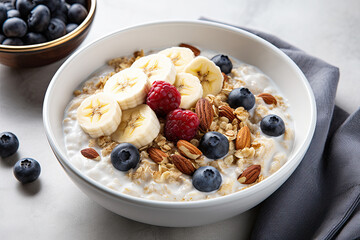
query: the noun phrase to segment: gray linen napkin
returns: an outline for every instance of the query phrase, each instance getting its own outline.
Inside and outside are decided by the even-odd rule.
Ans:
[[[313,90],[315,96],[317,109],[317,120],[315,133],[310,146],[304,158],[299,166],[289,179],[273,194],[259,206],[259,210],[251,237],[253,239],[355,239],[360,238],[360,108],[350,115],[335,105],[335,97],[339,76],[339,69],[323,61],[310,55],[272,35],[249,29],[241,28],[254,34],[268,41],[286,53],[298,66],[306,76]],[[201,20],[210,20],[201,17]]]

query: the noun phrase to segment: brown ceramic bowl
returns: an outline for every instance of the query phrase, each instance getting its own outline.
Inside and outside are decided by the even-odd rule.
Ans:
[[[1,45],[0,43],[0,63],[12,67],[36,67],[46,65],[52,63],[61,59],[67,56],[71,53],[78,47],[88,34],[90,27],[95,15],[96,7],[96,0],[87,0],[87,4],[88,14],[85,20],[80,24],[78,28],[60,38],[47,42],[39,44],[19,46]]]

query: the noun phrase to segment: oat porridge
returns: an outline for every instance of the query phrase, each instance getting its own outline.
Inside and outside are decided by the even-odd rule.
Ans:
[[[254,185],[273,174],[286,162],[294,141],[293,122],[286,99],[281,93],[272,80],[256,68],[231,57],[205,50],[182,43],[179,47],[172,47],[146,54],[142,51],[137,51],[132,56],[113,59],[97,70],[74,92],[74,97],[64,112],[63,128],[66,150],[71,163],[84,174],[107,187],[119,192],[142,198],[167,201],[190,201],[215,198],[233,193]]]

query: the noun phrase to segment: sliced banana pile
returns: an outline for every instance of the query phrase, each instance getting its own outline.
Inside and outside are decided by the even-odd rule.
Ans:
[[[142,104],[134,108],[123,111],[121,122],[117,130],[112,135],[112,139],[117,142],[121,143],[125,142],[130,143],[134,145],[139,148],[148,144],[152,142],[158,135],[160,131],[160,123],[155,113],[147,104]]]
[[[200,97],[205,97],[209,94],[215,95],[221,91],[223,83],[223,76],[219,67],[206,57],[199,56],[195,57],[194,53],[190,49],[182,47],[172,47],[163,50],[158,53],[142,57],[135,61],[130,68],[121,71],[109,78],[104,87],[103,92],[97,93],[86,98],[80,105],[77,111],[77,118],[79,123],[83,130],[93,138],[104,136],[111,136],[113,140],[120,143],[125,142],[131,143],[139,148],[152,142],[158,136],[160,129],[160,123],[155,113],[149,106],[145,104],[147,95],[154,81],[164,81],[168,82],[176,87],[180,93],[181,97],[181,101],[180,108],[187,109],[193,108]]]

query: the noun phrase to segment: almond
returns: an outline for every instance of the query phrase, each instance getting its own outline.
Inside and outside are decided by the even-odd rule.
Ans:
[[[188,48],[193,52],[195,56],[199,56],[200,54],[200,50],[197,48],[191,45],[183,43],[182,43],[178,45],[180,46],[178,47],[183,47]]]
[[[202,98],[198,100],[195,107],[195,112],[197,115],[199,119],[200,123],[199,127],[201,131],[205,132],[209,129],[212,122],[213,121],[214,113],[212,106],[210,102],[204,98]]]
[[[277,102],[276,98],[272,95],[268,93],[262,93],[257,96],[260,97],[261,97],[267,105],[268,104],[275,104],[276,106]]]
[[[178,169],[180,171],[185,174],[190,175],[192,175],[195,171],[196,169],[193,164],[190,160],[178,154],[174,154],[170,156],[173,163]]]
[[[241,173],[237,180],[241,183],[244,184],[249,184],[254,183],[257,179],[261,171],[261,166],[259,165],[252,165],[250,166],[244,170],[242,174]]]
[[[184,156],[194,160],[198,158],[202,155],[202,152],[195,146],[189,142],[185,140],[179,140],[177,143],[177,147],[181,155],[182,154]]]
[[[161,150],[157,148],[151,148],[153,147],[149,148],[148,147],[147,151],[149,155],[150,158],[155,162],[159,164],[163,163],[167,163],[168,161],[168,155],[164,152]]]
[[[233,112],[235,112],[233,111],[235,110],[230,107],[226,105],[224,105],[219,107],[219,116],[228,118],[230,123],[236,118]]]
[[[251,135],[250,130],[248,126],[243,126],[239,131],[236,138],[235,146],[236,150],[242,149],[245,148],[249,148],[251,143]]]
[[[80,151],[83,156],[89,159],[96,160],[96,161],[100,161],[100,156],[99,154],[95,149],[91,148],[85,148]]]

